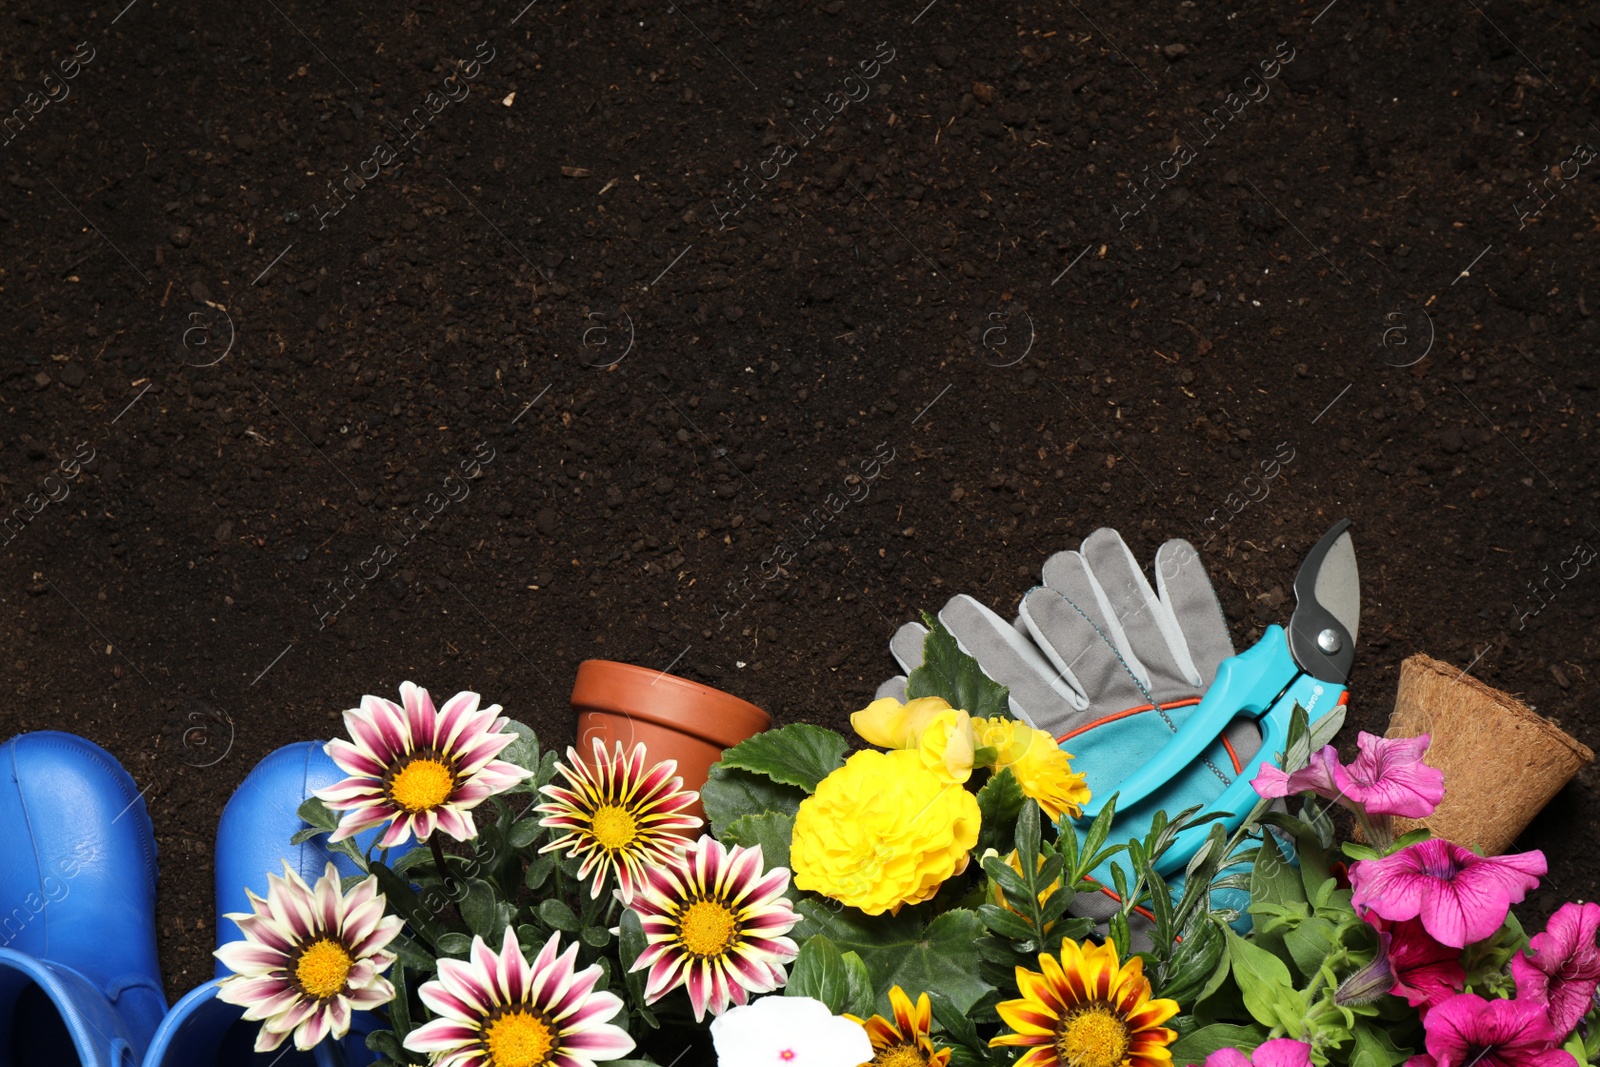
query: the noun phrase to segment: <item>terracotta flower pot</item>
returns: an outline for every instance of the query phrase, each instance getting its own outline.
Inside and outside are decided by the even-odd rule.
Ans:
[[[763,710],[726,692],[663,672],[614,661],[593,659],[580,662],[571,699],[576,716],[577,751],[586,758],[592,751],[592,738],[599,738],[609,751],[617,741],[629,752],[637,742],[646,745],[647,767],[666,759],[674,759],[685,789],[699,790],[707,781],[710,767],[721,759],[722,751],[770,727],[772,718]],[[698,802],[689,811],[704,819],[704,809]]]

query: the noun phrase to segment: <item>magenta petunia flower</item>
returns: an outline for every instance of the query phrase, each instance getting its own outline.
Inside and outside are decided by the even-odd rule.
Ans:
[[[1523,1000],[1489,1000],[1464,992],[1438,1004],[1425,1019],[1425,1046],[1437,1067],[1577,1067],[1574,1056],[1554,1046],[1563,1036],[1551,1027],[1542,1002]]]
[[[1430,734],[1411,738],[1383,738],[1362,731],[1358,737],[1359,756],[1348,766],[1339,763],[1337,752],[1331,744],[1314,753],[1306,767],[1289,774],[1266,762],[1251,785],[1264,798],[1279,798],[1306,791],[1371,815],[1392,815],[1420,819],[1433,813],[1444,794],[1443,772],[1420,762],[1430,743]]]
[[[1499,857],[1483,857],[1444,839],[1429,839],[1410,846],[1390,856],[1354,864],[1349,873],[1354,890],[1352,905],[1363,915],[1369,912],[1396,922],[1420,917],[1423,928],[1442,945],[1458,948],[1491,935],[1503,922],[1512,904],[1521,901],[1548,869],[1543,852],[1537,850]]]
[[[1465,984],[1465,970],[1461,960],[1461,949],[1444,945],[1430,936],[1417,918],[1393,923],[1373,915],[1366,917],[1384,939],[1394,982],[1391,993],[1405,998],[1410,1005],[1420,1009],[1424,1019],[1431,1007],[1463,991]]]
[[[1302,1041],[1288,1038],[1278,1038],[1261,1043],[1248,1057],[1240,1050],[1232,1048],[1219,1049],[1206,1058],[1204,1067],[1311,1067],[1310,1046]]]
[[[1559,908],[1550,919],[1545,931],[1530,939],[1531,955],[1517,954],[1510,963],[1519,997],[1547,1002],[1551,1023],[1564,1034],[1570,1032],[1588,1011],[1600,981],[1600,947],[1597,943],[1597,933],[1600,929],[1600,904],[1590,903],[1582,904],[1568,903]]]

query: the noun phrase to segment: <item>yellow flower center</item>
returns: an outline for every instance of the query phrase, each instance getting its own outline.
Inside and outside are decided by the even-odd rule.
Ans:
[[[346,949],[334,940],[324,938],[305,947],[295,965],[295,978],[302,989],[312,997],[325,998],[333,996],[341,991],[354,961]]]
[[[927,1067],[929,1061],[914,1044],[898,1044],[882,1049],[869,1063],[869,1067]]]
[[[608,804],[598,807],[591,819],[591,827],[594,838],[603,847],[609,850],[621,849],[633,843],[639,837],[636,820],[628,811],[615,805]]]
[[[679,916],[679,935],[684,948],[693,955],[704,958],[722,956],[733,942],[739,931],[737,917],[727,906],[718,901],[700,900],[689,905]]]
[[[1130,1043],[1128,1029],[1122,1019],[1110,1006],[1103,1003],[1093,1003],[1071,1012],[1063,1018],[1057,1030],[1055,1044],[1059,1060],[1068,1067],[1119,1067],[1126,1059]]]
[[[501,1014],[491,1022],[487,1029],[484,1042],[492,1067],[538,1067],[548,1062],[549,1055],[557,1045],[557,1035],[547,1021],[540,1015],[528,1012],[519,1008]]]
[[[396,803],[410,812],[430,811],[442,805],[454,791],[455,776],[451,768],[439,759],[429,758],[415,758],[396,774],[389,784],[389,794]]]

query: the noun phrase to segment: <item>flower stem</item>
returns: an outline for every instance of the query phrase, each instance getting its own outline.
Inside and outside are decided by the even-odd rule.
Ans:
[[[445,857],[437,835],[430,835],[428,841],[437,867],[444,882],[446,893],[452,900],[455,896],[456,880],[447,865]]]

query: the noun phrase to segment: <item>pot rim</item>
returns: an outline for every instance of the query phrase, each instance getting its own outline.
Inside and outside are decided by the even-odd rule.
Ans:
[[[772,718],[760,707],[724,691],[682,677],[618,661],[591,659],[579,663],[570,702],[577,712],[631,716],[728,748],[771,727]]]

